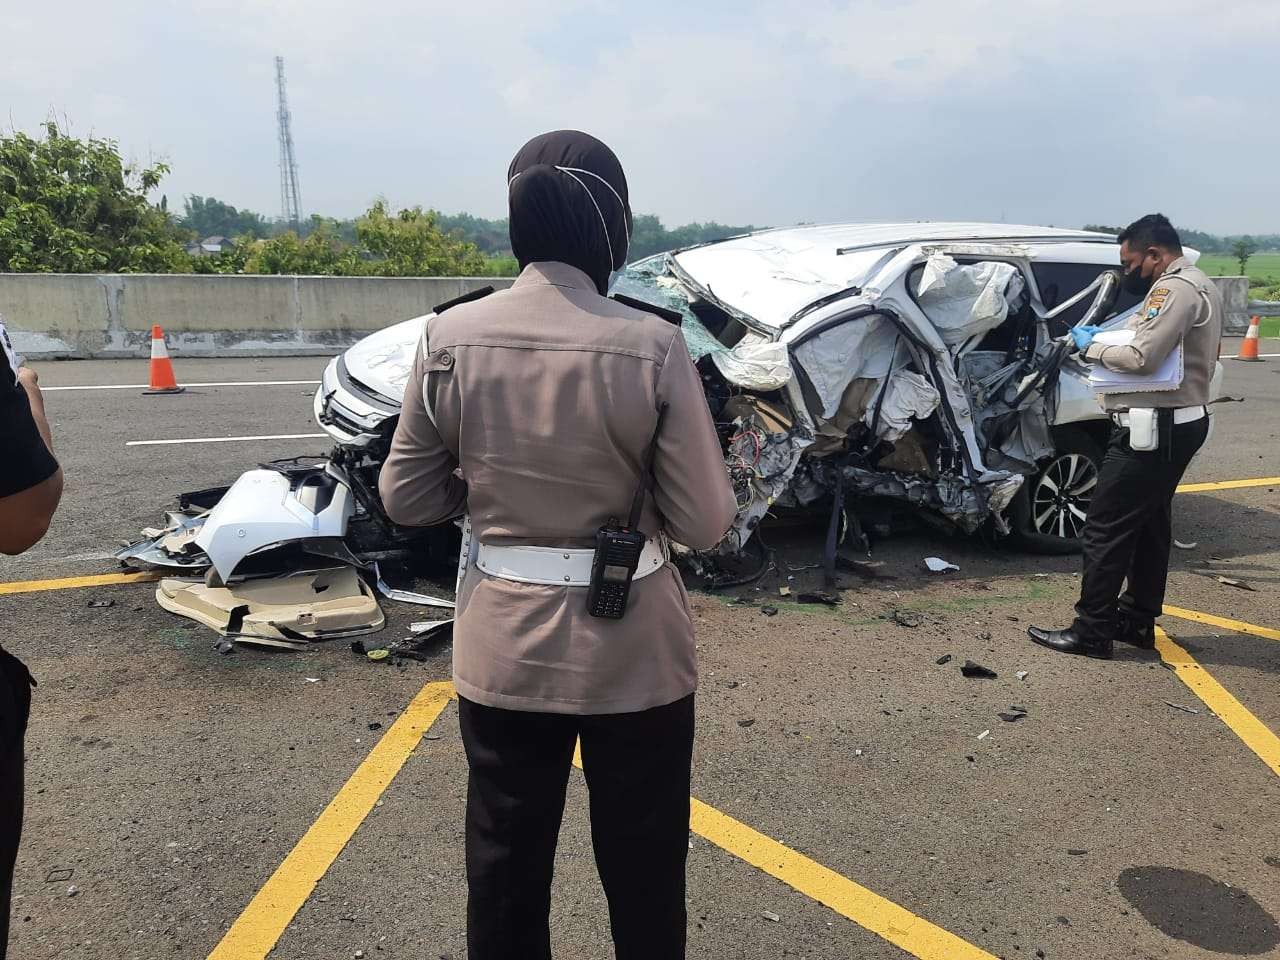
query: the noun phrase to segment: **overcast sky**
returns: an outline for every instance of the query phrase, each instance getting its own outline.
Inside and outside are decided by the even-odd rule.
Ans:
[[[573,126],[596,134],[616,149],[627,171],[635,210],[658,213],[668,225],[696,220],[762,224],[889,218],[984,219],[1043,224],[1123,223],[1157,208],[1182,225],[1220,232],[1280,232],[1280,110],[1277,106],[1280,1],[1121,3],[1114,0],[802,0],[792,3],[545,0],[536,4],[477,0],[189,0],[183,3],[63,0],[0,4],[0,101],[10,125],[29,131],[54,111],[77,132],[117,138],[127,156],[164,158],[173,168],[162,189],[174,208],[185,193],[209,195],[274,216],[280,211],[273,56],[285,57],[304,212],[350,217],[380,194],[392,203],[504,216],[506,164],[523,140],[547,129]]]

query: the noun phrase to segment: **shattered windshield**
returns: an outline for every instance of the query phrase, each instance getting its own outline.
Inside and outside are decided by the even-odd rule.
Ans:
[[[679,312],[683,318],[682,329],[690,355],[695,362],[711,354],[727,352],[727,348],[717,340],[692,311],[684,289],[668,268],[667,256],[663,254],[630,264],[614,276],[609,293],[617,293]]]

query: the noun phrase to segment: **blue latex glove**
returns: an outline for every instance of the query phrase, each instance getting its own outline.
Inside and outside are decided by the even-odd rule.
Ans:
[[[1101,327],[1090,325],[1072,327],[1069,332],[1073,340],[1078,351],[1084,351],[1092,341],[1097,333],[1101,331]]]

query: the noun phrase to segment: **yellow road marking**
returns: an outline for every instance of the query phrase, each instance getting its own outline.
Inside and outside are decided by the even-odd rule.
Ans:
[[[691,828],[697,833],[718,846],[840,914],[921,960],[995,960],[994,956],[757,831],[693,798]]]
[[[142,582],[156,581],[162,577],[159,572],[146,572],[105,574],[42,580],[0,582],[0,595],[15,594]]]
[[[1265,478],[1246,479],[1216,482],[1182,484],[1176,488],[1176,493],[1191,493],[1264,486],[1273,486],[1280,485],[1280,477],[1269,477]]]
[[[1280,776],[1280,739],[1210,675],[1190,654],[1167,635],[1161,628],[1156,627],[1156,647],[1164,662],[1172,667],[1183,682],[1276,774]]]
[[[1267,639],[1280,641],[1280,630],[1273,629],[1188,609],[1165,605],[1162,614],[1185,620],[1219,627],[1223,629]]]
[[[769,837],[695,798],[691,798],[691,830],[715,845],[827,907],[921,960],[997,960],[994,956]],[[581,753],[579,744],[575,747],[574,764],[581,769]]]
[[[313,890],[447,704],[453,689],[449,682],[428,683],[384,735],[242,913],[209,956],[209,960],[264,960]]]

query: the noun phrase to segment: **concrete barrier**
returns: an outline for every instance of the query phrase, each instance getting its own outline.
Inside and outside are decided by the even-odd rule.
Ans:
[[[308,276],[101,274],[0,274],[0,314],[4,317],[16,350],[32,359],[149,357],[151,326],[161,324],[173,356],[211,356],[332,355],[368,334],[396,322],[425,314],[437,304],[485,286],[507,287],[511,278],[360,278]]]
[[[1249,324],[1249,281],[1246,276],[1211,277],[1221,293],[1224,301],[1225,314],[1223,324],[1223,332],[1230,334],[1244,333]]]
[[[33,359],[148,357],[151,326],[161,324],[173,356],[207,356],[332,355],[376,329],[429,312],[437,304],[490,284],[500,289],[511,284],[511,278],[384,278],[303,276],[109,274],[0,274],[0,307],[17,351]],[[1225,332],[1243,333],[1252,312],[1273,315],[1249,302],[1247,277],[1214,277],[1226,304]]]

